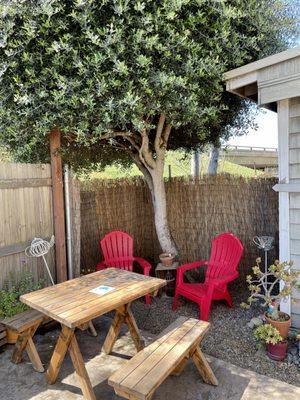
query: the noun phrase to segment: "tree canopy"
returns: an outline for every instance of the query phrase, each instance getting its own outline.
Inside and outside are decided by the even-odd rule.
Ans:
[[[139,151],[142,144],[141,132],[147,132],[148,146],[156,158],[154,140],[160,115],[165,115],[172,130],[169,140],[169,148],[191,148],[209,142],[214,142],[232,126],[239,127],[243,123],[246,130],[253,120],[243,112],[250,107],[247,103],[224,93],[223,74],[226,70],[286,48],[295,35],[295,13],[280,0],[164,0],[160,1],[146,0],[10,0],[1,2],[0,9],[0,141],[10,148],[17,159],[26,161],[45,160],[48,154],[45,138],[53,126],[62,129],[66,149],[65,158],[75,164],[86,166],[91,162],[111,162]]]

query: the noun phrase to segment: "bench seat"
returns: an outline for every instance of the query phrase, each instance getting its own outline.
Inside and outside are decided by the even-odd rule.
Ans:
[[[48,318],[41,313],[33,309],[17,314],[11,318],[7,318],[1,321],[4,326],[17,333],[18,337],[15,346],[12,356],[12,362],[16,363],[20,363],[23,358],[23,353],[26,348],[29,358],[32,363],[35,370],[39,372],[44,372],[44,368],[42,364],[39,356],[33,341],[33,337],[37,329],[42,322]]]
[[[4,319],[2,322],[6,327],[18,333],[21,333],[32,326],[34,324],[38,322],[40,323],[43,321],[44,317],[40,312],[36,310],[30,309],[30,310],[14,315],[13,317]]]
[[[110,377],[108,382],[114,389],[117,395],[130,400],[150,400],[158,386],[170,375],[179,375],[183,370],[190,357],[193,360],[204,381],[214,385],[218,384],[217,380],[199,347],[201,341],[209,328],[209,323],[193,319],[187,319],[182,322],[182,318],[180,323],[171,330],[136,355]]]

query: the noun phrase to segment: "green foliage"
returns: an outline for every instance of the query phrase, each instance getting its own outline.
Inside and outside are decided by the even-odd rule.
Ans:
[[[273,311],[269,313],[270,318],[277,320],[281,319],[280,314],[278,312],[278,308],[281,301],[286,301],[292,294],[293,290],[300,289],[300,284],[297,282],[300,275],[300,271],[292,269],[293,265],[293,261],[287,262],[282,262],[276,261],[273,265],[269,266],[267,272],[263,272],[260,267],[261,259],[257,257],[256,264],[252,269],[254,275],[248,275],[246,279],[250,293],[247,303],[242,303],[241,306],[246,309],[249,309],[252,303],[256,302],[260,299],[262,300],[264,306],[268,306]],[[278,291],[276,288],[280,281],[281,283],[281,287]],[[267,281],[272,283],[267,284]]]
[[[278,330],[273,326],[269,324],[263,324],[256,328],[254,332],[254,335],[256,339],[263,341],[267,344],[272,344],[274,345],[280,343],[283,339]]]
[[[133,165],[125,166],[119,163],[115,163],[112,165],[108,166],[103,170],[97,171],[95,170],[86,174],[80,174],[79,176],[82,180],[91,178],[94,179],[108,179],[129,178],[142,175],[137,166]],[[165,159],[164,177],[168,179],[169,173],[168,165],[171,165],[171,171],[172,177],[183,176],[189,176],[191,173],[191,155],[187,154],[182,151],[176,150],[178,151],[167,151]],[[218,173],[228,173],[235,176],[252,177],[259,176],[263,174],[261,171],[254,171],[253,169],[241,166],[222,159],[219,162]],[[209,161],[209,157],[205,154],[201,154],[201,174],[206,174]]]
[[[170,149],[198,147],[208,142],[217,142],[220,137],[247,130],[252,124],[252,117],[243,111],[252,109],[249,104],[225,92],[223,78],[224,71],[288,47],[295,35],[295,16],[291,7],[286,7],[282,0],[211,0],[164,0],[157,2],[150,0],[21,0],[7,0],[0,3],[0,139],[12,150],[16,158],[23,161],[46,161],[48,149],[44,142],[48,132],[57,125],[64,131],[64,158],[74,165],[84,167],[96,162],[103,166],[117,160],[129,161],[133,146],[123,137],[116,136],[116,132],[141,132],[148,129],[150,142],[154,139],[154,128],[160,115],[165,114],[173,128],[169,143]]]
[[[44,282],[40,282],[37,284],[34,283],[33,276],[27,273],[22,275],[21,279],[17,282],[12,278],[4,285],[5,287],[0,292],[0,318],[12,317],[14,315],[23,312],[29,308],[23,303],[19,301],[19,297],[24,294],[33,291],[40,289],[44,286]]]

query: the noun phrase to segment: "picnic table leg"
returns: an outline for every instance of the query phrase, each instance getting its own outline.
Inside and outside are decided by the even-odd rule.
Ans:
[[[73,335],[70,345],[70,353],[73,364],[80,382],[80,384],[84,397],[84,399],[89,400],[96,400],[96,399],[90,380],[86,370],[83,358],[79,348],[77,340],[75,335]]]
[[[107,354],[111,353],[111,352],[119,334],[122,324],[124,323],[126,310],[125,306],[122,306],[116,310],[116,312],[112,322],[110,328],[103,345],[102,350]]]
[[[131,303],[129,303],[126,307],[126,312],[125,321],[127,325],[136,348],[138,352],[142,350],[145,346],[145,344],[144,340],[141,335],[137,326],[135,319],[131,310]]]
[[[209,364],[204,355],[200,349],[198,345],[192,355],[192,357],[193,361],[204,381],[204,382],[209,383],[216,386],[218,385],[218,381],[213,372]]]
[[[23,358],[23,353],[26,348],[28,355],[30,359],[33,364],[34,368],[40,372],[42,364],[37,352],[34,344],[32,338],[41,322],[42,321],[38,321],[31,327],[23,332],[19,334],[17,341],[15,345],[12,357],[12,362],[16,363],[20,363]]]
[[[44,368],[37,351],[33,341],[32,338],[29,338],[27,343],[26,350],[29,358],[35,370],[36,371],[41,373],[44,372]]]
[[[45,375],[48,383],[53,384],[55,383],[62,363],[65,357],[67,351],[69,347],[71,341],[74,336],[74,330],[67,327],[63,325],[62,329],[57,342],[47,371]]]
[[[122,324],[125,323],[127,324],[129,331],[136,347],[137,351],[141,351],[144,347],[144,341],[140,334],[139,330],[131,310],[131,303],[123,306],[117,309],[115,315],[104,343],[102,349],[106,354],[110,354],[117,339],[119,335]]]

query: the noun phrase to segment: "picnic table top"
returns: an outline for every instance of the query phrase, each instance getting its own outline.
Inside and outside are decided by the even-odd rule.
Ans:
[[[146,276],[132,272],[114,268],[110,268],[87,275],[20,296],[20,300],[32,308],[37,310],[70,328],[75,328],[95,318],[118,308],[150,293],[154,292],[166,284],[166,280]],[[108,286],[114,289],[104,294],[99,294],[93,293],[90,291],[101,286]]]

